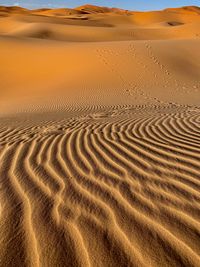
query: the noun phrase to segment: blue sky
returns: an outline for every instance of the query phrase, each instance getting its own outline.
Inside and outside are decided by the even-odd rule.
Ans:
[[[189,5],[195,5],[199,6],[200,4],[200,0],[106,0],[108,1],[102,0],[69,0],[71,1],[65,0],[11,0],[3,1],[5,0],[0,0],[0,5],[18,5],[23,6],[28,8],[49,7],[55,8],[58,7],[73,7],[85,4],[87,3],[97,5],[103,6],[120,7],[125,9],[136,10],[152,10],[161,9],[167,7],[173,7]]]

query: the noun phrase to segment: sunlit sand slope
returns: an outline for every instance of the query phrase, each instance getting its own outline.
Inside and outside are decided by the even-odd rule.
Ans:
[[[199,105],[200,83],[200,40],[194,40],[140,41],[92,43],[72,43],[68,44],[61,42],[31,40],[18,40],[4,37],[0,39],[0,56],[1,60],[0,71],[1,75],[0,84],[1,95],[0,99],[1,113],[18,112],[34,110],[39,111],[58,110],[73,107],[78,109],[82,107],[124,105],[128,104],[155,105],[165,104]]]

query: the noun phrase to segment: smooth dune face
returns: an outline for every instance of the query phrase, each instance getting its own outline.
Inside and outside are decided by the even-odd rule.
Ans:
[[[15,266],[45,267],[70,266],[92,267],[139,266],[151,267],[170,266],[199,266],[200,260],[200,122],[200,17],[199,8],[191,7],[144,13],[97,7],[88,5],[73,9],[50,9],[28,10],[17,7],[0,7],[0,266],[6,267]]]

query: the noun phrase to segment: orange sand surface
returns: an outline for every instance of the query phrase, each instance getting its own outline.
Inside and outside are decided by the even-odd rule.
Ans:
[[[187,7],[150,12],[140,12],[86,5],[75,9],[47,9],[29,10],[18,7],[0,7],[0,266],[5,267],[19,266],[42,267],[112,267],[143,266],[147,267],[180,266],[200,267],[200,49],[200,7]]]

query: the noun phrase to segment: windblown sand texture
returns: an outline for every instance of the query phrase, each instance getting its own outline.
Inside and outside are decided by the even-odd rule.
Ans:
[[[87,5],[74,9],[51,9],[28,10],[17,7],[0,7],[0,267],[7,267],[73,267],[128,267],[200,266],[200,63],[200,9],[196,7],[188,7],[152,12],[133,12],[116,9],[102,8]]]

